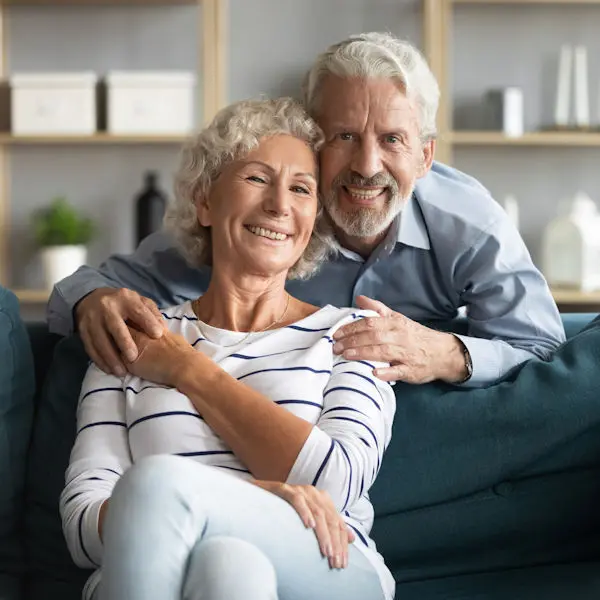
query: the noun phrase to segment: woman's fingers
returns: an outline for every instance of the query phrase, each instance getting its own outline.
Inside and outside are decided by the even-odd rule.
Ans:
[[[347,537],[341,527],[339,516],[336,514],[329,513],[329,529],[332,542],[332,554],[329,558],[329,562],[330,568],[340,569],[343,568],[347,558]]]
[[[328,560],[330,568],[340,569],[348,567],[348,544],[353,542],[355,538],[354,534],[337,510],[329,495],[325,492],[308,485],[293,485],[270,482],[257,481],[254,483],[266,490],[276,494],[291,504],[296,511],[305,526],[314,530],[321,553]]]
[[[315,519],[306,499],[304,495],[295,493],[289,501],[292,505],[300,517],[303,523],[307,528],[314,529],[316,525]]]

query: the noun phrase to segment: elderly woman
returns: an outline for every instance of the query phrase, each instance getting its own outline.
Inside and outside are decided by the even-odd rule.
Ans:
[[[125,378],[116,378],[91,365],[84,381],[77,414],[78,431],[60,504],[67,543],[78,566],[97,568],[84,589],[84,597],[111,600],[272,600],[372,600],[393,598],[394,582],[369,535],[374,513],[368,497],[390,437],[395,405],[392,389],[373,375],[378,364],[345,360],[332,352],[332,334],[342,325],[370,315],[363,312],[329,306],[319,309],[289,296],[285,290],[286,278],[310,276],[329,246],[318,206],[316,153],[322,138],[317,126],[292,99],[243,102],[227,108],[185,148],[176,183],[176,201],[166,217],[194,264],[212,265],[209,289],[201,298],[164,311],[164,334],[156,340],[132,330],[140,352]]]

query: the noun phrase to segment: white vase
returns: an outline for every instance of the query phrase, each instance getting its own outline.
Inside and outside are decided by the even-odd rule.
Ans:
[[[43,263],[45,283],[47,289],[51,289],[56,283],[69,276],[73,273],[80,267],[86,264],[87,258],[87,247],[83,245],[66,245],[64,246],[53,246],[45,248],[41,251],[42,263]]]

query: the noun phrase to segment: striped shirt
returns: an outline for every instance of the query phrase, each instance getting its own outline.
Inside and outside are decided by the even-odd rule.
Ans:
[[[374,313],[326,306],[303,320],[279,329],[251,334],[221,330],[200,322],[187,302],[162,313],[170,330],[185,337],[193,347],[209,356],[229,374],[292,413],[314,425],[289,474],[287,483],[313,485],[328,492],[337,508],[357,535],[356,547],[365,553],[378,572],[387,598],[393,598],[394,582],[369,536],[373,520],[373,509],[367,494],[378,473],[385,450],[390,440],[396,399],[391,386],[373,376],[373,368],[381,364],[362,361],[349,361],[332,353],[333,333],[344,324]],[[98,515],[102,503],[109,498],[119,478],[132,464],[146,456],[158,454],[179,455],[222,470],[242,479],[253,478],[248,469],[200,416],[188,398],[176,390],[129,375],[121,379],[104,373],[91,364],[83,383],[77,413],[77,434],[66,476],[66,486],[61,496],[60,507],[67,543],[75,563],[84,568],[99,568],[102,562],[102,544],[98,532]]]

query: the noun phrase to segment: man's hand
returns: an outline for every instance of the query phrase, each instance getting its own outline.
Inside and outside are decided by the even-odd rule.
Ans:
[[[415,384],[420,384],[439,379],[451,383],[462,381],[467,375],[462,342],[454,335],[429,329],[390,309],[382,303],[360,295],[357,299],[358,308],[376,311],[381,316],[364,318],[344,326],[334,334],[334,352],[352,360],[371,360],[391,363],[391,367],[375,369],[375,375],[386,382],[399,380]]]
[[[88,355],[103,371],[121,377],[126,376],[127,370],[120,354],[130,361],[137,359],[138,350],[125,322],[130,322],[153,338],[159,338],[164,330],[164,323],[161,313],[153,301],[127,289],[99,288],[82,299],[77,305],[75,312],[76,324]]]

